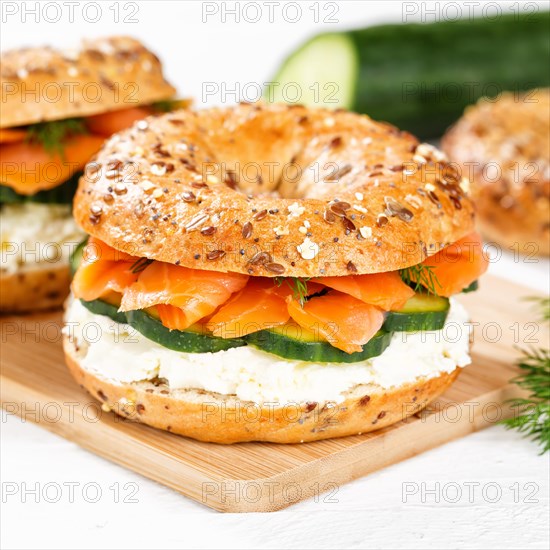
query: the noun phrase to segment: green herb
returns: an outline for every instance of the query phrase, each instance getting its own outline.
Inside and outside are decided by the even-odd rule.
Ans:
[[[408,285],[412,287],[415,292],[417,292],[423,288],[427,289],[429,293],[437,295],[437,288],[442,286],[439,281],[433,270],[434,266],[429,266],[422,264],[419,264],[399,270],[399,273],[403,281]]]
[[[134,262],[129,270],[133,273],[139,273],[141,272],[149,265],[155,260],[152,259],[144,258],[140,258]]]
[[[0,184],[0,205],[5,204],[19,204],[31,202],[45,204],[71,204],[78,185],[78,181],[83,172],[78,172],[74,173],[68,180],[54,188],[40,191],[32,195],[23,195],[18,193],[9,187]]]
[[[472,283],[462,290],[462,293],[467,293],[471,292],[476,291],[479,289],[479,284],[477,280],[476,280],[472,282]]]
[[[527,297],[526,300],[533,302],[540,308],[540,314],[541,320],[546,322],[550,321],[550,297],[531,296],[533,297]]]
[[[541,454],[550,450],[550,350],[546,349],[526,351],[517,366],[522,370],[522,374],[511,380],[516,384],[530,392],[528,398],[517,398],[509,401],[511,407],[517,409],[515,416],[501,422],[509,429],[515,429],[539,444],[541,448]]]
[[[166,100],[162,100],[151,104],[151,108],[155,111],[163,113],[171,112],[184,107],[189,103],[185,100],[177,99],[168,99]]]
[[[305,303],[307,299],[308,294],[308,290],[307,283],[311,278],[278,277],[275,277],[275,284],[280,287],[285,282],[292,290],[294,299],[298,301],[302,307]]]
[[[84,119],[78,118],[70,118],[68,119],[43,122],[30,125],[27,128],[27,142],[39,144],[52,156],[56,154],[63,155],[64,147],[64,142],[70,137],[79,134],[86,134],[88,131]]]
[[[518,398],[509,401],[510,405],[518,410],[513,418],[505,419],[502,423],[509,429],[515,429],[539,443],[542,449],[541,454],[550,450],[550,349],[539,348],[525,351],[517,366],[522,370],[522,374],[510,381],[531,392],[527,398]],[[540,309],[539,313],[543,322],[550,322],[550,299],[546,297],[529,297],[527,299],[537,304]]]

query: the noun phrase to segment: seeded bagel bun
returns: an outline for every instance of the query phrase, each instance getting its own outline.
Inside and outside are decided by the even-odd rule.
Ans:
[[[23,269],[14,273],[6,274],[0,272],[0,313],[19,313],[57,308],[61,307],[69,292],[70,274],[68,265],[54,265],[46,267],[38,267],[34,269]]]
[[[84,230],[116,248],[140,256],[199,269],[237,272],[260,276],[332,276],[387,271],[413,265],[472,231],[474,214],[466,180],[457,180],[453,171],[447,172],[443,154],[427,144],[419,144],[413,136],[359,114],[298,106],[242,104],[236,107],[191,111],[179,111],[141,121],[110,139],[81,178],[74,206],[74,216]]]
[[[479,213],[478,222],[485,236],[507,248],[530,254],[537,252],[543,255],[550,255],[550,89],[539,89],[518,96],[512,93],[503,94],[497,101],[481,100],[474,106],[467,109],[464,115],[446,134],[442,143],[451,160],[457,163],[462,173],[471,177],[477,209]]]
[[[127,418],[164,430],[203,441],[226,444],[251,441],[259,441],[281,443],[298,443],[370,432],[396,423],[418,412],[448,388],[459,374],[460,368],[431,379],[419,378],[416,383],[408,383],[388,390],[374,384],[360,385],[348,392],[345,401],[335,405],[313,402],[288,404],[283,407],[261,406],[251,402],[240,401],[233,396],[192,389],[170,390],[166,385],[147,382],[125,383],[114,382],[82,368],[80,363],[82,355],[76,343],[65,336],[64,348],[67,365],[76,381],[102,403],[105,410],[111,410]]]
[[[0,84],[2,91],[0,129],[45,121],[86,116],[137,106],[171,98],[176,90],[164,79],[160,62],[156,56],[135,39],[118,36],[84,41],[80,50],[59,50],[48,47],[38,47],[9,50],[1,54]],[[38,99],[28,100],[31,93],[38,95]]]

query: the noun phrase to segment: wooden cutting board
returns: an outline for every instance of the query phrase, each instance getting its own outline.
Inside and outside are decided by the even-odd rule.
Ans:
[[[65,368],[61,346],[61,313],[1,318],[1,404],[8,412],[34,422],[98,454],[168,486],[216,510],[236,512],[277,510],[303,499],[336,492],[340,485],[381,468],[482,428],[513,413],[504,401],[519,394],[517,387],[508,382],[517,373],[513,364],[518,354],[517,346],[546,345],[544,327],[539,327],[533,305],[523,299],[536,293],[531,290],[487,275],[483,280],[480,291],[460,297],[475,321],[481,324],[476,328],[472,365],[465,369],[454,385],[425,411],[403,422],[373,434],[295,445],[249,443],[226,446],[198,442],[127,421],[101,410],[92,398],[75,384]]]

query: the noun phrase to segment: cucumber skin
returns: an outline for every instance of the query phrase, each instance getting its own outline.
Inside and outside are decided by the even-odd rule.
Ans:
[[[88,241],[88,237],[86,237],[74,250],[70,256],[69,261],[69,265],[71,276],[73,278],[82,260],[84,249]]]
[[[247,335],[244,339],[250,344],[262,351],[269,352],[281,358],[320,363],[354,363],[366,360],[372,357],[379,356],[388,347],[393,333],[380,331],[363,347],[363,352],[347,353],[334,347],[327,342],[303,342],[287,336],[281,335],[267,329]]]
[[[389,312],[383,325],[382,329],[391,332],[404,332],[427,331],[441,330],[444,326],[448,313],[448,311],[430,312],[419,312],[414,314],[397,312]]]
[[[550,58],[550,45],[548,39],[548,29],[550,25],[550,12],[539,12],[519,17],[515,14],[501,16],[495,21],[480,19],[422,24],[397,24],[376,26],[345,32],[355,47],[359,65],[353,103],[342,107],[361,113],[365,113],[376,120],[387,121],[424,139],[438,137],[461,116],[466,106],[473,103],[483,95],[495,95],[505,90],[526,90],[550,85],[550,73],[547,68]]]
[[[126,314],[122,312],[118,312],[118,307],[101,300],[86,301],[81,299],[80,301],[84,307],[94,314],[106,316],[118,323],[123,324],[127,324],[127,319]]]
[[[441,330],[444,326],[450,309],[450,301],[446,298],[424,293],[416,293],[400,310],[387,312],[384,324],[382,329],[392,332],[404,332],[427,331]]]
[[[127,323],[147,338],[169,349],[180,352],[187,353],[212,353],[246,345],[245,341],[239,338],[230,339],[226,339],[210,336],[206,334],[175,330],[171,330],[163,326],[161,322],[142,310],[126,312]]]

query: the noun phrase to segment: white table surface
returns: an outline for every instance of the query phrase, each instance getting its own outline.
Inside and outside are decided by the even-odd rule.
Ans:
[[[301,548],[549,548],[549,456],[539,456],[537,446],[500,427],[490,428],[395,465],[339,488],[332,498],[318,497],[273,514],[219,514],[151,481],[100,458],[67,441],[19,418],[2,414],[0,467],[2,490],[0,523],[2,548]],[[114,23],[111,1],[100,2],[103,14],[97,23],[84,22],[82,2],[76,7],[72,24],[66,5],[57,24],[55,11],[24,17],[21,3],[3,1],[1,49],[33,44],[74,45],[82,35],[131,34],[145,41],[164,61],[168,77],[185,96],[196,96],[200,105],[204,82],[226,83],[227,88],[268,80],[283,55],[312,33],[322,30],[388,21],[401,21],[404,7],[402,2],[337,2],[339,24],[315,24],[310,6],[316,2],[301,2],[302,18],[294,24],[283,21],[282,5],[274,7],[274,23],[270,24],[267,4],[261,2],[262,20],[253,24],[242,19],[238,25],[230,14],[225,24],[213,15],[204,23],[200,2],[177,1],[137,2],[137,23]],[[548,261],[529,262],[506,255],[491,265],[491,272],[545,292],[549,289]],[[130,15],[131,2],[121,2],[121,17]],[[208,104],[221,103],[221,97],[208,97]],[[121,502],[132,493],[134,502]],[[500,2],[504,13],[511,4]]]

